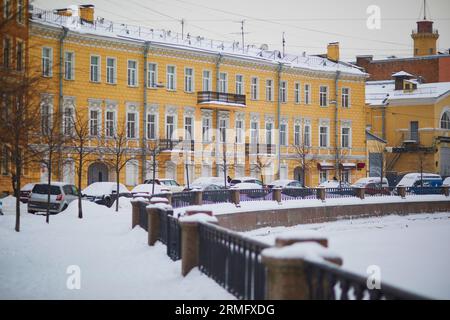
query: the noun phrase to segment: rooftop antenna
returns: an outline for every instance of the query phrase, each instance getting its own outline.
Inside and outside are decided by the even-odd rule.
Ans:
[[[245,20],[242,20],[237,22],[241,24],[241,32],[239,33],[231,33],[234,34],[241,34],[242,42],[242,50],[244,54],[245,52],[245,36],[243,35],[248,34],[248,32],[244,32],[244,24]]]
[[[283,32],[282,35],[282,39],[283,55],[283,59],[285,56],[285,41],[286,43],[285,38],[285,32]]]
[[[424,20],[427,20],[426,15],[426,0],[423,0],[424,10]]]
[[[182,40],[184,40],[184,28],[185,20],[183,19],[181,19],[182,34]]]

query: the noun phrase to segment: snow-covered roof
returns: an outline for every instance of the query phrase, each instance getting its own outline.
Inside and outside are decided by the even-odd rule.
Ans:
[[[286,67],[304,69],[313,71],[334,72],[338,71],[353,75],[365,77],[368,76],[359,67],[345,62],[334,62],[328,59],[317,56],[303,54],[299,55],[293,54],[286,54],[283,56],[278,50],[266,50],[265,46],[251,45],[242,46],[238,41],[226,41],[209,39],[199,36],[192,36],[188,33],[185,37],[178,33],[167,30],[160,30],[142,26],[137,26],[120,23],[116,23],[99,17],[92,23],[87,23],[83,21],[77,16],[62,16],[57,14],[50,10],[44,10],[34,7],[31,12],[31,16],[32,22],[37,24],[56,27],[65,27],[75,33],[105,37],[138,42],[139,43],[150,42],[154,45],[158,45],[173,48],[213,54],[219,54],[240,59],[268,63],[275,65],[283,64]]]
[[[366,84],[366,104],[374,106],[386,105],[394,101],[398,101],[416,99],[437,99],[446,94],[450,93],[450,82],[428,83],[417,83],[417,89],[411,90],[395,90],[395,80],[384,80],[382,81],[368,81]]]
[[[404,71],[402,71],[392,74],[393,77],[415,77],[409,73]]]

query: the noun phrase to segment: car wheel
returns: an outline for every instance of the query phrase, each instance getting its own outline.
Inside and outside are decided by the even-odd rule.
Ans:
[[[66,204],[65,203],[61,211],[61,212],[67,209],[68,205]]]
[[[107,207],[111,207],[112,206],[112,202],[110,197],[105,197],[104,202]]]

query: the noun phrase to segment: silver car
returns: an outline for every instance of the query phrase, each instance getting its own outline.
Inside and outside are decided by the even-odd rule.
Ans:
[[[74,185],[60,182],[52,182],[50,186],[44,183],[37,184],[33,187],[28,203],[28,212],[31,213],[42,212],[46,212],[47,207],[48,193],[50,187],[50,199],[49,208],[50,213],[58,213],[66,209],[69,203],[77,199],[78,191]]]

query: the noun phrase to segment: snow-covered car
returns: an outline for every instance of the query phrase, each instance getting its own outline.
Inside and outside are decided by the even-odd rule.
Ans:
[[[27,203],[31,194],[31,192],[35,184],[36,183],[28,183],[20,189],[20,201],[24,203]]]
[[[391,193],[389,186],[389,184],[387,178],[383,178],[382,181],[381,178],[379,177],[365,177],[367,178],[362,178],[358,180],[353,184],[350,186],[353,188],[365,188],[365,193],[369,195],[390,195]],[[380,186],[381,180],[383,184]]]
[[[50,192],[49,212],[54,214],[63,211],[68,207],[69,203],[77,199],[78,195],[78,191],[76,186],[62,182],[51,182],[50,185],[43,183],[35,184],[32,190],[28,203],[27,207],[29,213],[35,213],[39,211],[44,212],[47,210],[48,200],[48,194],[49,190]]]
[[[82,192],[83,197],[92,202],[109,207],[111,207],[117,198],[117,182],[95,182],[86,187]],[[119,183],[119,197],[131,197],[131,193],[124,184]]]
[[[450,186],[450,177],[446,177],[448,178],[445,178],[443,182],[443,186]]]
[[[440,188],[443,184],[442,178],[439,174],[425,173],[409,173],[404,176],[399,182],[396,187],[401,186],[407,187],[409,192],[416,194],[440,194],[441,192]]]
[[[3,215],[3,202],[1,198],[0,199],[0,215]]]
[[[263,184],[262,181],[256,178],[252,177],[236,177],[230,181],[230,186],[233,186],[240,183],[248,183],[259,184],[262,188]]]
[[[172,192],[174,193],[183,191],[184,187],[178,184],[176,180],[172,179],[161,179],[157,178],[156,180],[155,178],[155,184],[168,189]],[[143,182],[146,184],[151,184],[153,183],[153,179],[148,179]]]
[[[183,191],[198,190],[205,190],[205,188],[215,188],[212,186],[216,186],[222,188],[224,188],[225,187],[224,178],[222,177],[201,177],[196,179],[191,183],[189,185],[189,189],[187,185],[186,185]]]
[[[262,184],[257,183],[243,182],[244,183],[240,183],[234,184],[234,185],[229,188],[231,189],[247,190],[258,189],[263,189],[263,188]]]
[[[349,188],[350,186],[350,184],[348,182],[335,180],[328,180],[326,181],[321,183],[318,187],[323,188]]]
[[[209,191],[219,190],[223,190],[226,188],[222,185],[212,184],[207,184],[203,185],[194,185],[190,186],[189,190],[187,188],[183,190],[185,191]]]
[[[157,194],[170,192],[170,190],[166,187],[161,185],[155,184],[141,184],[134,187],[131,191],[131,193],[133,197],[146,196]],[[154,187],[154,193],[153,190],[153,185]]]
[[[300,181],[296,180],[282,179],[280,180],[275,180],[268,184],[267,186],[272,189],[273,188],[283,188],[298,189],[303,188]]]

